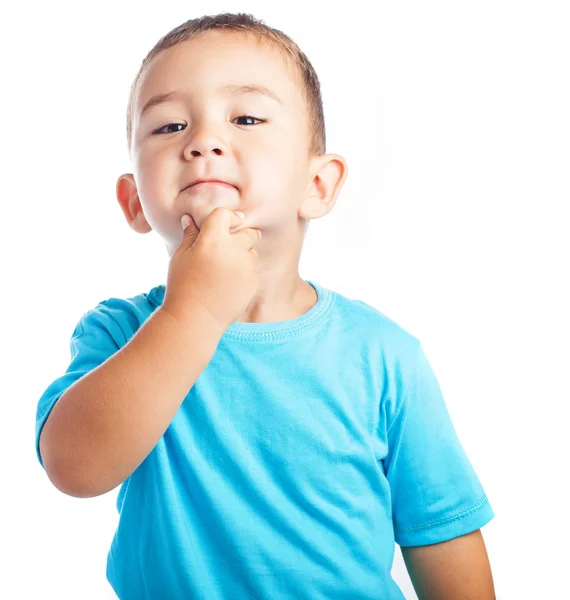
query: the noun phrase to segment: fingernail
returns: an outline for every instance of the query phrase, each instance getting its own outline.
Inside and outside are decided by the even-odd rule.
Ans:
[[[186,214],[182,216],[181,220],[182,228],[185,229],[188,225],[190,221],[190,217]]]
[[[245,217],[244,213],[240,211],[234,211],[236,215],[238,215],[241,221],[244,221]]]

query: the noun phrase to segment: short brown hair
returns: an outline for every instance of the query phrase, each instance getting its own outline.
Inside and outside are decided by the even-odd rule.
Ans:
[[[268,26],[262,21],[247,13],[222,13],[217,15],[207,15],[184,22],[162,37],[144,59],[132,84],[129,96],[127,112],[127,138],[129,153],[131,148],[134,98],[141,75],[145,67],[157,54],[177,44],[193,38],[204,32],[216,29],[254,34],[259,42],[266,41],[273,44],[297,69],[300,75],[300,90],[306,102],[310,137],[309,146],[309,154],[322,155],[326,150],[326,136],[322,101],[318,77],[310,61],[293,40],[281,31]]]

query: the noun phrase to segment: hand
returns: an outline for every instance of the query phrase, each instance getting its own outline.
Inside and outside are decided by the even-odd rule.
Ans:
[[[223,207],[217,207],[206,218],[200,231],[191,215],[183,215],[182,224],[186,216],[190,221],[184,229],[184,236],[179,246],[170,259],[163,309],[182,321],[193,303],[197,303],[210,313],[221,329],[222,334],[244,312],[256,293],[259,284],[258,261],[258,252],[252,247],[259,241],[261,234],[260,230],[253,228],[245,228],[235,233],[231,233],[230,228],[243,224],[242,214]]]

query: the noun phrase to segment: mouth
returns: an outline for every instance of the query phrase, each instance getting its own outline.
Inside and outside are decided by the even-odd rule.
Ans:
[[[206,181],[204,182],[200,182],[192,185],[191,188],[195,188],[204,186],[213,185],[221,186],[229,188],[235,187],[223,182],[213,181]]]
[[[190,183],[183,191],[193,188],[199,188],[208,185],[216,185],[230,188],[237,189],[234,185],[221,180],[211,179],[197,179]]]

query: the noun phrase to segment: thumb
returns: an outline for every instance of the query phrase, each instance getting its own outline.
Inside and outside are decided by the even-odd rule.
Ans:
[[[192,247],[200,233],[200,231],[191,215],[185,214],[181,218],[181,223],[183,230],[183,238],[181,243],[185,243],[185,247]]]
[[[198,233],[199,230],[194,220],[191,215],[185,214],[181,217],[181,223],[185,237],[189,233]]]

